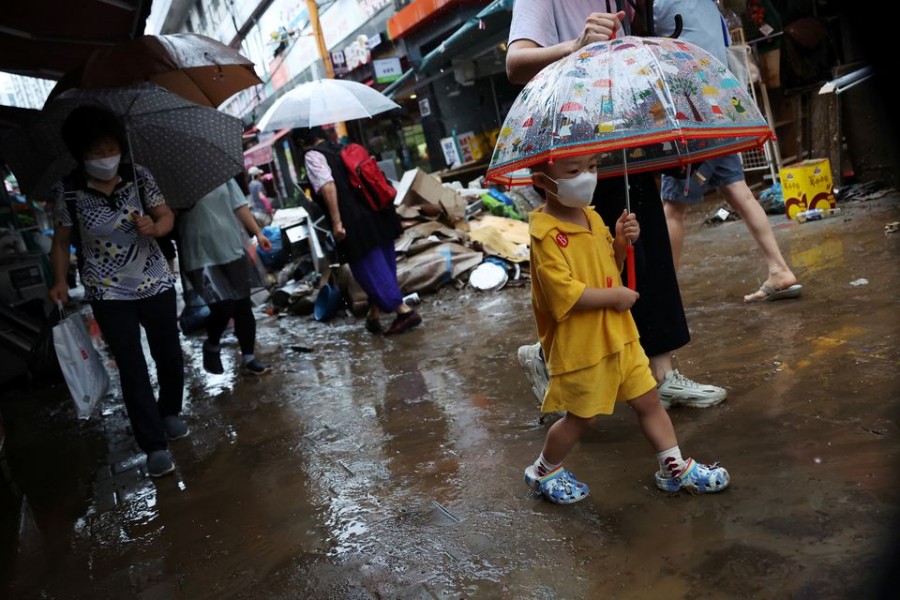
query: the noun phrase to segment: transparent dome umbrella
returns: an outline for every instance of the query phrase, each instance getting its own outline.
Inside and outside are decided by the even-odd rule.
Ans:
[[[486,176],[487,180],[507,185],[531,184],[529,167],[555,158],[599,154],[598,177],[602,178],[678,167],[759,147],[774,136],[771,129],[747,90],[722,62],[696,45],[678,39],[629,36],[591,44],[545,67],[523,88],[506,117],[498,137]],[[633,287],[633,249],[629,246],[629,287]],[[626,208],[630,211],[630,199],[626,190]]]

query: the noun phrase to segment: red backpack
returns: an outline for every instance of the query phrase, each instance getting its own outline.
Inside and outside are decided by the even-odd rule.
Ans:
[[[361,144],[351,143],[341,149],[341,157],[347,169],[351,185],[359,191],[361,195],[374,211],[380,211],[391,206],[396,196],[396,190],[389,182],[375,160]]]

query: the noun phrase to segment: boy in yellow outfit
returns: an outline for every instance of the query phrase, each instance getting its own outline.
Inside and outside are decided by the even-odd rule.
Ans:
[[[562,411],[566,414],[549,428],[540,457],[525,469],[525,483],[553,503],[568,504],[587,498],[590,488],[561,465],[567,455],[599,414],[612,414],[616,402],[628,402],[637,413],[640,428],[657,453],[659,469],[655,476],[657,488],[671,493],[684,489],[699,493],[719,492],[729,486],[729,473],[718,464],[706,465],[682,457],[670,418],[660,402],[656,386],[630,310],[639,294],[623,286],[620,274],[625,260],[627,243],[637,240],[640,230],[635,215],[624,212],[615,224],[615,238],[590,204],[597,181],[595,156],[562,158],[532,168],[533,184],[543,192],[545,204],[530,214],[532,304],[539,337],[551,379],[540,410],[545,413]]]

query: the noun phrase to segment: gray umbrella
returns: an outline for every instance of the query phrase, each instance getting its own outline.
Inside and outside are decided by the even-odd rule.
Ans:
[[[23,192],[37,198],[46,197],[52,186],[75,167],[76,163],[65,147],[60,132],[66,116],[77,106],[92,105],[106,108],[121,118],[127,130],[133,161],[148,168],[156,180],[169,206],[176,208],[188,208],[209,192],[243,170],[243,160],[241,138],[243,128],[240,120],[215,109],[198,105],[176,95],[155,84],[148,83],[130,87],[101,90],[68,90],[46,105],[34,121],[9,133],[2,141],[3,153]]]

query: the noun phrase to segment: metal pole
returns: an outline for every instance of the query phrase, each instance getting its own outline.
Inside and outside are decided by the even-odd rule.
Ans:
[[[319,17],[318,6],[316,0],[306,0],[310,21],[317,44],[319,54],[324,66],[327,78],[334,79],[334,73],[330,58],[324,39]],[[348,138],[348,134],[346,126],[343,122],[337,122],[335,126],[339,139],[343,140]]]

